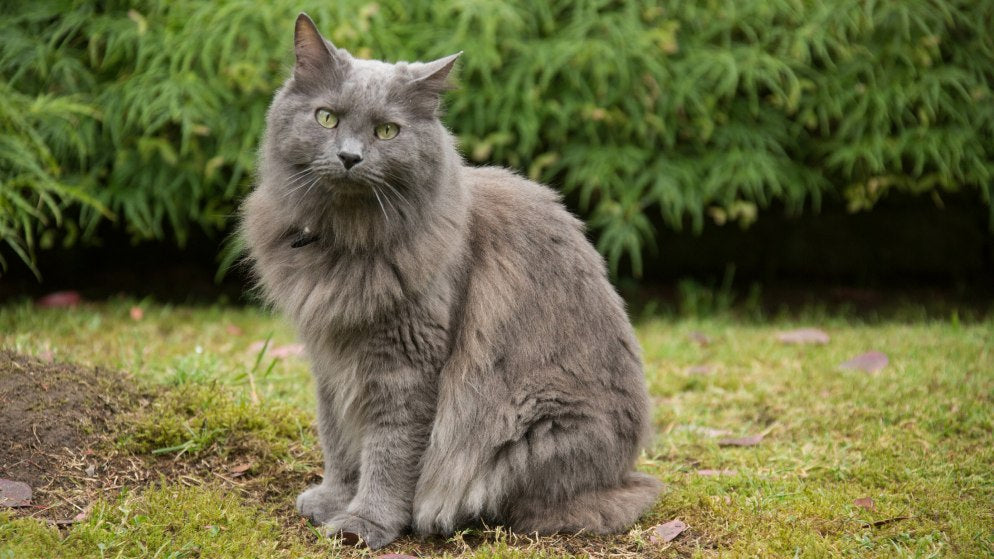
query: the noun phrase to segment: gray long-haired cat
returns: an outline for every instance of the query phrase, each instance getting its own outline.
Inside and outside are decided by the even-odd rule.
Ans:
[[[428,63],[389,63],[355,59],[323,38],[308,17],[301,13],[295,28],[296,63],[291,77],[277,93],[268,114],[257,187],[244,203],[243,232],[265,296],[293,321],[306,346],[316,380],[319,427],[325,462],[323,482],[298,496],[297,509],[331,534],[379,548],[410,528],[420,534],[447,533],[474,521],[502,524],[521,532],[617,532],[632,524],[654,501],[661,486],[653,477],[632,471],[648,421],[648,404],[638,345],[619,298],[607,280],[603,261],[584,237],[582,224],[567,212],[554,192],[503,169],[465,167],[439,117],[439,99],[458,54]]]

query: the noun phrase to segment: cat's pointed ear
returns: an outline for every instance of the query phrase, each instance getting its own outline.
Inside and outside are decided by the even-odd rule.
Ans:
[[[348,62],[334,46],[323,38],[314,23],[306,13],[299,13],[295,24],[294,43],[296,59],[294,70],[294,76],[302,79],[311,79],[334,80],[343,78],[346,70]]]
[[[441,58],[431,62],[425,63],[415,70],[415,77],[412,84],[417,88],[429,93],[437,95],[454,87],[448,78],[457,60],[463,51]]]

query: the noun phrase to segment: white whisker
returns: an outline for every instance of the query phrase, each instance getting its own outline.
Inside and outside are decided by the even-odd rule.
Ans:
[[[398,199],[404,202],[409,208],[413,209],[413,204],[405,197],[394,187],[387,181],[383,180],[382,183],[385,186],[396,195]]]
[[[282,195],[284,198],[289,196],[300,189],[307,183],[309,178],[311,178],[309,174],[303,174],[292,180],[288,181],[286,186],[290,189]],[[310,173],[311,169],[306,169],[307,173]]]
[[[381,199],[377,188],[373,185],[372,190],[381,208],[383,214],[386,221],[389,222],[389,219],[386,212]]]
[[[308,183],[306,183],[307,187],[303,195],[299,198],[294,206],[293,212],[295,212],[301,203],[307,196],[310,192],[313,187],[320,182],[322,176],[317,175]]]

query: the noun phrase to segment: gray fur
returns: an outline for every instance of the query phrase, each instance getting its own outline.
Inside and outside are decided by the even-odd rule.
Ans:
[[[263,293],[296,327],[307,348],[317,385],[319,430],[325,459],[324,482],[298,496],[297,509],[334,535],[359,535],[373,549],[387,544],[409,528],[420,534],[446,534],[476,520],[503,524],[519,532],[617,532],[632,524],[655,501],[660,483],[632,469],[648,424],[648,404],[638,345],[619,298],[607,280],[603,260],[585,238],[582,224],[566,211],[555,192],[504,169],[465,167],[439,117],[439,99],[456,56],[425,64],[358,60],[324,40],[303,13],[295,28],[297,66],[269,109],[257,185],[244,204],[242,229]],[[323,106],[340,115],[339,127],[328,130],[315,123],[314,112]],[[348,172],[335,155],[344,147],[361,150],[363,160]],[[376,139],[372,129],[383,122],[399,123],[401,132],[391,140]]]

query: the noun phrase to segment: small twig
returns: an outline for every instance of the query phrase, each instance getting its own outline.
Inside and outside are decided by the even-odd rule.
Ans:
[[[80,507],[71,501],[67,499],[58,493],[51,493],[80,512],[82,512],[84,509]]]
[[[243,483],[237,481],[231,478],[225,476],[215,471],[211,471],[212,474],[220,478],[225,481],[234,485],[239,486],[243,485]]]

